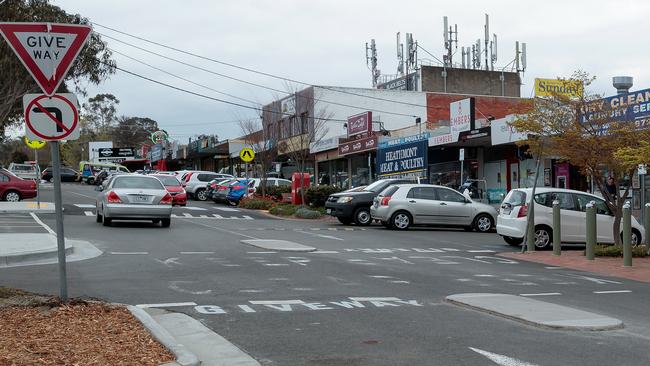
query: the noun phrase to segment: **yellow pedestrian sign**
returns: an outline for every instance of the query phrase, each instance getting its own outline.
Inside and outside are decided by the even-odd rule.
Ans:
[[[252,162],[255,156],[254,150],[250,148],[243,148],[240,152],[240,154],[239,155],[241,160],[246,163]]]
[[[35,140],[31,140],[27,137],[24,137],[24,141],[27,146],[32,149],[39,149],[43,148],[46,144],[46,142],[45,141]]]

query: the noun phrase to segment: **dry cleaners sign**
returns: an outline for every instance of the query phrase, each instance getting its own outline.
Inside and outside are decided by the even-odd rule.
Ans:
[[[425,177],[427,170],[427,157],[428,141],[425,139],[418,141],[379,149],[377,155],[377,175],[383,178],[390,177]]]

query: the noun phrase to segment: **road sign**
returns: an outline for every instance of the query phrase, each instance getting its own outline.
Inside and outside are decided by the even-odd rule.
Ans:
[[[247,163],[252,162],[255,156],[254,150],[250,148],[243,148],[240,152],[239,156],[242,161]]]
[[[78,103],[74,94],[68,93],[56,94],[50,97],[40,94],[27,94],[23,97],[24,115],[26,127],[26,137],[33,140],[45,140],[49,141],[60,140],[75,140],[79,138],[80,130],[78,122],[79,118],[77,107]]]
[[[43,148],[46,144],[46,141],[38,140],[31,140],[27,137],[24,137],[24,141],[27,146],[32,149],[36,149],[35,150]]]
[[[646,175],[647,173],[647,169],[645,164],[639,164],[638,167],[638,175]]]
[[[160,144],[168,140],[168,135],[165,131],[161,130],[160,130],[153,132],[151,135],[151,141],[155,144]]]
[[[51,96],[65,78],[66,74],[89,37],[91,27],[87,25],[81,25],[46,23],[0,23],[0,32],[46,95]]]
[[[459,159],[460,161],[464,161],[465,159],[465,150],[464,148],[460,148],[459,151]]]

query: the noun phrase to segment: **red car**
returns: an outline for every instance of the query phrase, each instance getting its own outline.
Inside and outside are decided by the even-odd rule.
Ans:
[[[37,196],[36,183],[34,180],[26,180],[18,177],[6,169],[0,168],[0,200],[15,202],[22,200],[22,199],[33,198]]]
[[[175,177],[171,175],[157,174],[149,174],[157,178],[162,182],[166,189],[171,195],[173,199],[172,204],[174,206],[186,206],[187,202],[187,195],[179,180]]]

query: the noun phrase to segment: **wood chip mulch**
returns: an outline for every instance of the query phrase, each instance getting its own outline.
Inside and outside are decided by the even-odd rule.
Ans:
[[[104,303],[79,300],[62,303],[51,297],[19,293],[0,298],[0,365],[158,365],[175,360],[174,356],[163,346],[155,341],[139,321],[124,307]]]

